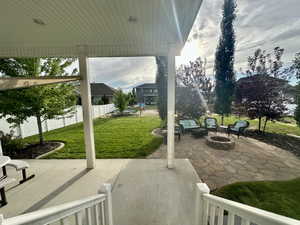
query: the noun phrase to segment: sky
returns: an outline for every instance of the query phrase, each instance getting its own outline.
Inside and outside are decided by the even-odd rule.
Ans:
[[[287,65],[291,62],[296,52],[300,52],[300,0],[237,0],[237,18],[235,22],[236,39],[235,70],[239,71],[242,68],[246,68],[247,64],[247,57],[253,54],[257,47],[271,52],[277,45],[285,49],[283,60]],[[134,57],[130,58],[94,58],[90,59],[90,69],[92,82],[103,82],[116,88],[121,88],[127,91],[136,86],[143,83],[155,81],[156,66],[154,57]],[[177,66],[195,59],[200,56],[207,59],[207,70],[209,74],[213,74],[214,56],[219,36],[220,24],[222,17],[222,8],[223,0],[204,0],[190,35],[189,39],[181,53],[181,56],[176,58],[176,62]]]

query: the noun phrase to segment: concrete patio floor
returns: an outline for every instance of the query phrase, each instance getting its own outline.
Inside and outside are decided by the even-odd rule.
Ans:
[[[300,177],[300,159],[293,154],[277,147],[267,144],[251,138],[243,137],[238,138],[234,135],[230,136],[235,140],[236,145],[234,149],[229,151],[214,149],[206,145],[204,138],[196,139],[187,134],[182,137],[181,141],[177,141],[175,145],[175,158],[188,158],[191,162],[198,174],[201,180],[206,183],[212,189],[218,188],[228,184],[240,181],[269,180],[285,180]],[[166,157],[167,145],[162,145],[159,149],[147,158],[162,158]],[[216,135],[212,131],[209,135]],[[224,134],[217,133],[220,135],[226,135]]]
[[[8,189],[7,194],[8,204],[0,209],[0,213],[6,217],[10,217],[55,205],[60,204],[96,194],[102,183],[113,183],[113,208],[115,224],[125,224],[139,225],[146,221],[149,224],[178,224],[177,221],[183,221],[179,224],[191,224],[191,220],[193,219],[194,193],[195,184],[200,181],[196,172],[188,159],[180,159],[176,160],[176,168],[171,170],[167,169],[165,159],[100,159],[96,161],[96,168],[92,170],[85,169],[86,164],[86,160],[28,160],[31,166],[29,173],[35,173],[36,177],[29,181],[21,185],[14,185]],[[16,171],[8,167],[8,176],[17,177]]]

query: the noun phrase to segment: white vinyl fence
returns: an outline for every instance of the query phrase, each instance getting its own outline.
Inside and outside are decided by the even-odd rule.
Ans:
[[[38,134],[38,129],[36,117],[29,117],[26,122],[15,128],[10,128],[11,124],[7,123],[6,119],[0,119],[0,131],[3,131],[5,133],[10,133],[11,130],[13,130],[15,136],[18,136],[23,138],[26,137]],[[42,125],[43,125],[43,130],[44,132],[64,127],[73,124],[78,123],[83,121],[82,112],[82,106],[76,106],[75,113],[73,114],[68,114],[58,119],[53,119],[44,121]],[[115,110],[115,108],[114,104],[108,104],[106,105],[94,105],[92,106],[93,110],[92,113],[94,118],[100,117],[105,115]]]

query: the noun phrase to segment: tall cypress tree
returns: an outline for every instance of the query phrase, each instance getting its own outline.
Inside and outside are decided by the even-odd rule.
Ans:
[[[158,98],[157,103],[159,115],[162,120],[165,120],[167,117],[167,57],[163,56],[157,56],[156,58],[157,70],[156,77],[156,81],[158,92]]]
[[[224,0],[223,12],[223,16],[221,24],[221,34],[215,56],[215,63],[216,93],[215,112],[222,115],[222,125],[224,116],[231,113],[231,106],[233,98],[235,82],[234,67],[235,38],[235,34],[234,30],[233,23],[236,17],[236,13],[235,12],[236,8],[236,4],[235,0]]]

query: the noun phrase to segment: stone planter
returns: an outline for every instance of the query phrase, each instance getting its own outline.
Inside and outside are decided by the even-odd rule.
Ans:
[[[210,136],[206,137],[206,144],[211,147],[215,149],[222,150],[229,150],[234,148],[235,147],[235,143],[232,139],[222,136]]]

